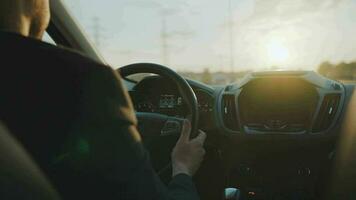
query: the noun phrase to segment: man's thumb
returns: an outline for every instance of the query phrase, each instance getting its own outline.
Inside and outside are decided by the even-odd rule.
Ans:
[[[205,141],[207,136],[206,133],[200,130],[199,129],[199,134],[195,139],[194,137],[193,141],[199,143],[203,145]]]
[[[190,139],[191,129],[191,125],[189,121],[188,120],[184,120],[183,124],[182,129],[181,135],[179,140],[184,141],[189,141]]]

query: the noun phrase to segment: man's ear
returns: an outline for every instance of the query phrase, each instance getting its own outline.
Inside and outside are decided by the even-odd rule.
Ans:
[[[42,39],[46,29],[47,29],[47,28],[49,21],[45,23],[44,22],[32,21],[31,23],[29,35],[30,37],[41,40]]]
[[[27,2],[27,11],[31,20],[30,31],[29,35],[34,38],[41,39],[42,39],[43,35],[49,24],[50,19],[50,15],[49,0],[26,0]]]

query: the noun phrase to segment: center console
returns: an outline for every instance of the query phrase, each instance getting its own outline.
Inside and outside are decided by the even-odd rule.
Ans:
[[[331,155],[335,148],[335,139],[338,128],[338,121],[341,117],[346,96],[344,85],[336,81],[331,80],[310,71],[296,72],[261,72],[249,74],[237,83],[229,85],[222,90],[216,105],[218,115],[219,129],[226,138],[223,142],[222,159],[227,166],[227,188],[240,188],[241,199],[304,199],[313,200],[320,199],[324,189],[323,184],[327,182],[323,180],[328,174],[328,168],[331,164]]]

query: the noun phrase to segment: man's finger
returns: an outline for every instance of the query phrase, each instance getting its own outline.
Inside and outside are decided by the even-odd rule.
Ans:
[[[191,125],[189,121],[188,120],[184,120],[182,130],[181,135],[179,139],[181,141],[189,141],[191,132]]]
[[[207,136],[206,133],[200,130],[199,131],[199,135],[191,141],[194,142],[196,142],[202,145],[203,145],[205,141]]]

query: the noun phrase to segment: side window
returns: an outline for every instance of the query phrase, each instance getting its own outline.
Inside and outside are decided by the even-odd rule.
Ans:
[[[56,43],[46,31],[42,39],[42,41],[55,45],[56,45]]]

